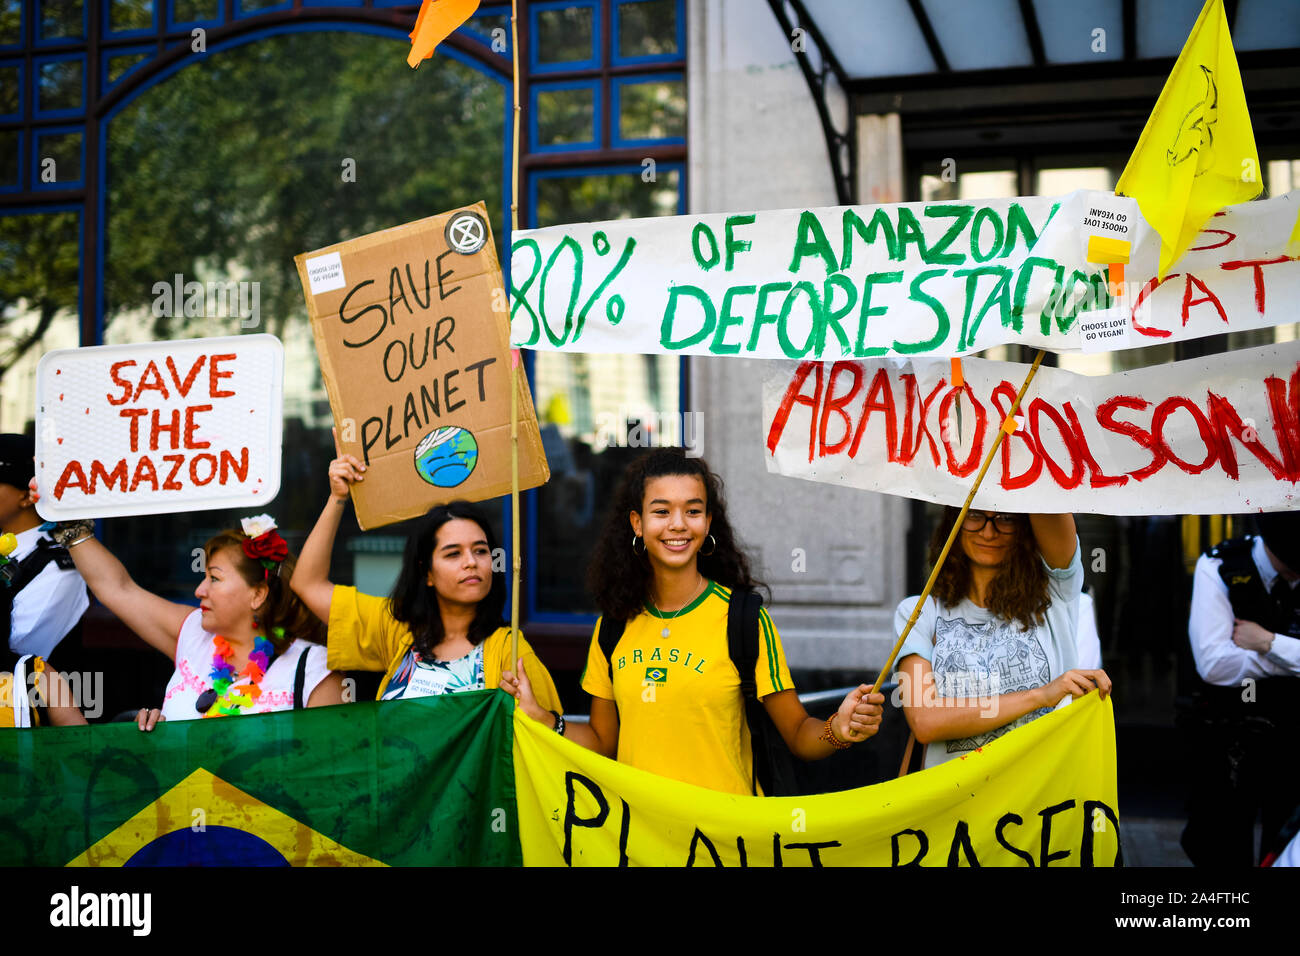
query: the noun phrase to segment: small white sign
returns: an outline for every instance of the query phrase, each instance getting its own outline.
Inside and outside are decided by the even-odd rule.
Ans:
[[[40,498],[36,510],[47,521],[246,507],[261,510],[277,495],[280,485],[284,348],[277,338],[268,334],[56,350],[43,355],[37,370],[36,469]]]
[[[1079,316],[1079,327],[1081,350],[1086,353],[1109,351],[1130,347],[1130,338],[1131,326],[1128,310],[1123,307],[1094,312],[1081,312]]]
[[[1081,206],[1083,228],[1088,234],[1128,241],[1132,241],[1134,235],[1135,203],[1132,199],[1091,191],[1086,194],[1086,202]]]
[[[346,285],[342,266],[340,253],[337,251],[307,260],[305,264],[312,293],[317,294],[342,288]]]

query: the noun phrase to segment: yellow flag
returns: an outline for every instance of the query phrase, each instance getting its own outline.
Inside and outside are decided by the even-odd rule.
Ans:
[[[1143,216],[1162,238],[1158,275],[1162,278],[1189,247],[1204,223],[1222,207],[1252,199],[1260,193],[1259,161],[1237,62],[1221,0],[1207,0],[1150,116],[1115,190],[1138,200]]]

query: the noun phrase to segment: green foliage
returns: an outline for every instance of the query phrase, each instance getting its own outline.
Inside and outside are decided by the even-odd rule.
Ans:
[[[0,339],[5,345],[0,351],[0,380],[17,360],[40,340],[61,309],[77,310],[79,290],[79,250],[80,218],[75,212],[11,215],[0,217]],[[36,326],[17,335],[10,327],[20,308],[24,313],[37,313]]]
[[[498,238],[502,235],[502,171],[504,95],[501,84],[447,57],[434,57],[413,71],[404,63],[402,44],[360,33],[293,33],[202,56],[128,105],[108,126],[108,228],[105,272],[106,322],[120,310],[150,307],[154,282],[171,283],[174,273],[201,280],[247,279],[260,282],[261,310],[269,325],[257,331],[281,332],[288,317],[305,322],[303,296],[293,260],[295,255],[482,199],[489,204]],[[156,317],[149,338],[170,338],[177,320]],[[345,181],[345,159],[355,162],[355,182]]]

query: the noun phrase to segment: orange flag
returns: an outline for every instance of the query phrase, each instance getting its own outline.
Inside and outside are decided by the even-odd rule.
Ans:
[[[423,0],[413,31],[409,35],[413,45],[406,62],[415,69],[420,61],[431,57],[436,46],[475,13],[481,0]]]

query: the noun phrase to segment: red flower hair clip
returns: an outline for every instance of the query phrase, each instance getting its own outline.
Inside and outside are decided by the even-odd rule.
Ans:
[[[241,519],[241,525],[246,537],[241,543],[242,550],[248,558],[260,563],[265,568],[264,577],[269,580],[270,570],[274,568],[278,576],[280,564],[288,557],[288,546],[276,529],[276,525],[269,515],[262,514],[251,518]]]

